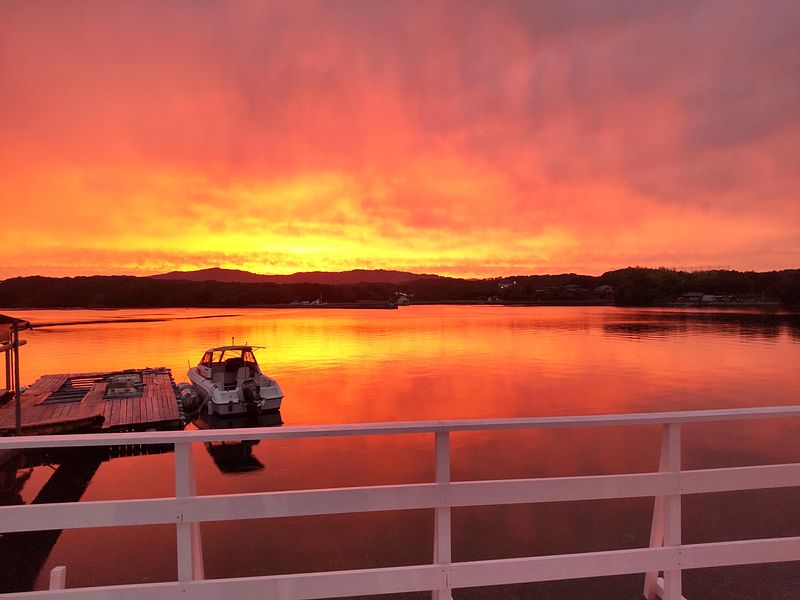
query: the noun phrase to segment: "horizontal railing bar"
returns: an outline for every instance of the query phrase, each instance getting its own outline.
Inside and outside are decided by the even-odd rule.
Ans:
[[[203,430],[172,432],[112,433],[71,435],[20,436],[0,438],[0,450],[46,447],[71,447],[137,444],[153,444],[272,439],[355,436],[364,435],[413,434],[417,433],[527,429],[646,425],[672,423],[686,423],[790,417],[800,417],[800,406],[765,407],[650,413],[637,413],[609,415],[566,416],[522,418],[430,421],[424,422],[390,422],[332,425],[267,427],[258,428]]]
[[[678,473],[658,472],[656,473],[643,473],[508,480],[454,482],[450,485],[446,499],[447,505],[458,507],[592,500],[659,496],[678,492]]]
[[[688,494],[774,488],[800,486],[800,463],[785,463],[787,464],[764,465],[681,471],[680,476],[680,490],[682,494]]]
[[[306,490],[201,496],[177,499],[173,498],[99,501],[8,506],[0,508],[0,533],[78,528],[154,524],[173,524],[177,522],[200,522],[381,511],[430,508],[443,505],[447,494],[442,485],[429,483],[405,485]]]
[[[675,493],[677,489],[677,475],[670,473],[634,474],[469,482],[445,484],[432,483],[270,492],[200,496],[177,499],[120,500],[0,507],[0,531],[7,532],[146,524],[218,521],[433,508],[448,506],[471,506],[637,497]]]
[[[7,533],[116,526],[174,524],[181,521],[181,515],[179,501],[174,498],[118,500],[5,506],[0,506],[0,533]]]
[[[447,490],[440,484],[426,483],[418,484],[294,491],[242,494],[234,496],[202,496],[186,499],[185,521],[207,521],[304,516],[433,508],[444,504]]]
[[[449,575],[449,583],[452,588],[459,588],[524,583],[640,573],[678,568],[679,561],[679,547],[654,547],[584,553],[453,563]]]
[[[396,593],[442,589],[446,587],[459,588],[620,575],[679,568],[685,569],[793,561],[800,560],[800,537],[790,537],[687,545],[676,547],[660,547],[455,563],[448,568],[440,565],[428,565],[303,574],[207,580],[185,583],[176,582],[17,593],[2,596],[11,600],[24,600],[42,598],[57,598],[63,600],[167,600],[182,594],[193,599],[208,600],[234,596],[239,600],[261,599],[265,597],[280,597],[286,600],[309,600],[317,598]]]
[[[5,600],[33,600],[41,598],[52,598],[60,600],[173,600],[178,597],[196,600],[218,600],[222,598],[234,598],[238,600],[263,600],[267,598],[280,598],[284,600],[305,600],[368,595],[427,591],[446,588],[446,569],[439,565],[414,566],[314,573],[209,580],[82,588],[62,590],[15,593],[2,596]]]
[[[785,537],[779,538],[743,540],[687,545],[682,546],[680,562],[682,568],[706,568],[710,567],[800,561],[800,537]]]
[[[437,484],[433,483],[307,491],[298,491],[244,494],[233,497],[203,496],[187,499],[185,517],[187,521],[205,521],[352,513],[444,507],[457,507],[636,497],[675,492],[677,487],[675,475],[668,473],[643,474],[519,480],[507,480]]]
[[[777,406],[773,407],[761,407],[646,413],[634,413],[606,415],[558,416],[515,419],[483,420],[448,420],[442,422],[448,431],[472,431],[481,430],[530,428],[535,429],[585,427],[650,425],[673,423],[678,424],[771,418],[800,417],[800,406]]]
[[[724,542],[597,552],[455,563],[450,567],[449,582],[452,588],[472,587],[619,575],[677,569],[705,568],[719,566],[784,562],[800,560],[800,537],[791,537]]]
[[[28,505],[0,507],[0,532],[36,531],[54,529],[215,521],[417,509],[591,500],[659,496],[678,493],[687,494],[796,486],[800,485],[800,463],[684,471],[680,473],[663,472],[527,479],[470,481],[444,484],[429,483],[200,496],[177,500],[173,498]]]

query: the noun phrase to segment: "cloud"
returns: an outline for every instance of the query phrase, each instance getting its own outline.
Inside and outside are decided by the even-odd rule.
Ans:
[[[628,264],[721,264],[743,268],[797,267],[798,238],[790,224],[800,219],[800,88],[795,83],[800,64],[800,5],[794,2],[523,2],[174,2],[158,4],[29,0],[0,5],[0,162],[0,201],[21,225],[14,248],[0,251],[1,272],[80,272],[155,271],[215,261],[279,273],[299,268],[410,267],[465,275],[544,270],[599,271]],[[87,247],[106,255],[88,259]]]

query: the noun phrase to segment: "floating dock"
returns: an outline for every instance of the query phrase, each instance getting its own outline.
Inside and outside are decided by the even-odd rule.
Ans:
[[[165,368],[147,368],[119,371],[69,374],[44,375],[27,388],[21,395],[21,426],[23,435],[65,433],[83,431],[130,431],[183,429],[184,417],[176,386],[170,370]],[[0,406],[0,435],[9,435],[15,432],[16,409],[12,401]]]

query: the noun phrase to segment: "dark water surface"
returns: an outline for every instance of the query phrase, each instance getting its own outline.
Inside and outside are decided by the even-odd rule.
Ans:
[[[22,381],[29,384],[41,374],[167,366],[179,382],[207,347],[235,342],[267,346],[257,355],[265,372],[278,379],[286,395],[281,415],[286,425],[359,422],[597,414],[800,404],[800,318],[790,315],[572,307],[544,308],[413,306],[394,311],[316,310],[238,310],[233,317],[114,323],[120,319],[191,317],[216,314],[213,310],[88,311],[33,311],[14,314],[38,323],[107,320],[111,323],[45,327],[27,333],[22,355]],[[433,510],[202,524],[206,577],[211,578],[421,564],[432,561]],[[421,435],[330,439],[266,441],[250,446],[194,447],[199,493],[206,494],[432,481],[433,439]],[[638,499],[453,509],[453,559],[458,561],[642,547],[648,542],[653,499]],[[660,430],[650,427],[585,430],[453,434],[452,474],[455,480],[616,473],[657,470]],[[46,588],[51,567],[66,564],[69,587],[175,580],[176,572],[174,525],[77,530],[2,539],[6,559],[12,556],[17,569],[4,569],[1,590]],[[172,453],[113,458],[107,456],[49,457],[70,468],[35,467],[4,474],[5,503],[136,498],[174,495]],[[700,495],[684,499],[683,535],[685,543],[800,535],[800,492],[794,489]],[[800,461],[800,422],[792,419],[684,427],[684,469]],[[773,565],[685,572],[684,594],[688,599],[797,598],[800,564]],[[643,576],[455,591],[456,598],[639,598]]]

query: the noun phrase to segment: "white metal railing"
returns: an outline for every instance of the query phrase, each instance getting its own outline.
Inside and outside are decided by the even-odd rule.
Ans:
[[[176,523],[177,534],[178,581],[162,583],[64,589],[64,569],[53,569],[49,591],[6,594],[3,598],[53,598],[91,600],[121,600],[190,598],[204,600],[226,597],[297,600],[432,590],[435,600],[450,598],[452,589],[459,588],[638,573],[645,574],[644,597],[681,600],[681,569],[800,560],[800,536],[699,544],[681,543],[681,496],[687,494],[800,486],[800,463],[694,470],[681,470],[681,424],[800,416],[800,406],[780,407],[618,415],[365,424],[199,431],[12,437],[0,439],[0,450],[142,444],[174,444],[176,497],[0,507],[0,533],[59,529]],[[433,564],[344,571],[204,580],[200,522],[427,508],[435,510]],[[197,496],[191,445],[198,442],[427,433],[435,434],[435,482],[429,483],[203,496]],[[649,548],[453,563],[451,557],[450,509],[456,507],[640,497],[656,498]],[[450,433],[466,431],[620,426],[630,425],[662,425],[661,459],[658,472],[510,480],[450,481]]]

